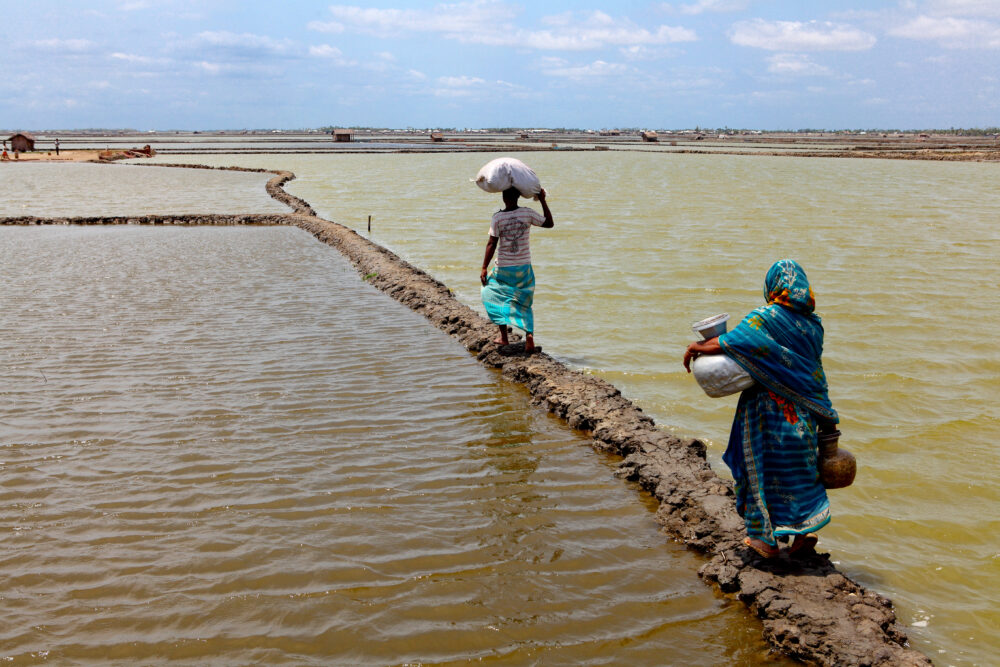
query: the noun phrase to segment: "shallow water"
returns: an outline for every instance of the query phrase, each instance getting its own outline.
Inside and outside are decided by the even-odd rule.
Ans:
[[[757,624],[739,604],[718,597],[693,574],[701,561],[657,531],[650,498],[614,476],[614,462],[529,401],[525,391],[483,368],[457,343],[361,280],[345,258],[297,228],[166,228],[0,227],[2,304],[0,382],[0,516],[2,597],[0,655],[8,664],[414,664],[757,664],[768,659]]]
[[[549,191],[557,228],[532,233],[532,250],[538,282],[535,313],[538,340],[552,354],[613,382],[671,431],[707,438],[718,471],[736,398],[707,399],[679,364],[693,321],[722,311],[737,320],[762,302],[762,278],[772,261],[789,255],[804,263],[827,331],[825,365],[844,434],[842,444],[859,457],[859,477],[851,488],[831,492],[834,522],[822,531],[821,544],[846,572],[893,599],[915,647],[942,664],[991,665],[1000,650],[1000,614],[993,591],[1000,589],[1000,524],[994,514],[1000,500],[1000,364],[989,332],[1000,327],[1000,227],[999,164],[692,155],[605,152],[524,154]],[[468,182],[492,154],[455,155],[246,156],[239,164],[288,168],[299,176],[287,189],[309,201],[320,215],[366,232],[368,215],[373,216],[371,237],[446,282],[462,300],[479,309],[478,277],[489,218],[500,202]],[[231,158],[198,158],[202,163],[229,163]]]
[[[853,487],[831,493],[835,521],[822,532],[821,544],[848,573],[893,599],[914,645],[941,664],[990,665],[1000,649],[1000,617],[992,591],[1000,587],[1000,552],[996,518],[1000,464],[993,443],[1000,434],[1000,368],[986,332],[1000,324],[998,282],[1000,197],[995,190],[997,164],[609,153],[533,153],[522,156],[543,176],[558,223],[555,230],[535,230],[533,248],[538,285],[536,315],[539,339],[554,356],[613,381],[671,431],[707,438],[717,470],[736,398],[708,400],[678,365],[693,320],[726,310],[736,319],[761,302],[760,285],[769,263],[782,256],[798,257],[810,274],[826,327],[826,364],[832,397],[842,416],[843,443],[859,457],[859,478]],[[433,155],[198,156],[201,163],[291,169],[300,177],[286,188],[309,201],[321,215],[366,232],[368,215],[374,216],[371,237],[444,280],[464,300],[478,308],[478,275],[489,216],[500,203],[468,182],[489,155]],[[973,312],[976,330],[967,329]]]
[[[74,217],[161,214],[194,214],[289,213],[291,209],[268,196],[263,186],[274,174],[210,170],[181,170],[137,165],[77,163],[67,164],[33,162],[0,164],[0,217],[35,216],[61,216]]]

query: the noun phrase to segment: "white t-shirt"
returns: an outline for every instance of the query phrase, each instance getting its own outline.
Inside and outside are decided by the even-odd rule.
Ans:
[[[519,207],[512,211],[499,211],[493,215],[489,232],[490,235],[499,239],[496,255],[496,266],[501,267],[531,264],[529,238],[530,226],[541,226],[545,220],[541,214],[531,208]]]

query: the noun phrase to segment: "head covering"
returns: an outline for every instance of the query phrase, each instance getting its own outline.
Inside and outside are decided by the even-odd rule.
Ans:
[[[783,259],[774,263],[766,274],[764,288],[765,301],[769,304],[776,303],[804,314],[812,313],[815,308],[815,298],[804,270],[796,261],[789,259]]]

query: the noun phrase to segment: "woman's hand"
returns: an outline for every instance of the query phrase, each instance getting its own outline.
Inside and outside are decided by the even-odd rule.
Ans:
[[[483,286],[485,287],[488,281],[487,268],[483,267],[481,271],[480,280]]]
[[[707,340],[694,342],[689,345],[685,353],[683,360],[683,364],[688,373],[691,373],[690,363],[699,356],[705,354],[718,354],[722,353],[722,349],[717,337]]]

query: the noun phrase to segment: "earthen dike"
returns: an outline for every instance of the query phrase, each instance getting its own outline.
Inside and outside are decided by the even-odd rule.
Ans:
[[[724,594],[740,599],[762,622],[764,637],[776,650],[805,663],[823,665],[932,665],[926,656],[908,647],[907,637],[896,616],[891,601],[840,573],[827,554],[817,553],[795,558],[762,559],[743,545],[743,522],[736,512],[731,483],[719,477],[708,464],[705,445],[697,439],[682,439],[659,430],[654,421],[610,383],[569,368],[543,352],[526,356],[515,343],[502,349],[492,342],[496,326],[459,301],[443,283],[344,226],[319,218],[306,202],[287,193],[282,186],[296,176],[290,172],[223,167],[229,170],[273,173],[266,192],[295,211],[291,214],[245,215],[172,215],[44,218],[16,217],[0,219],[0,225],[64,224],[99,225],[137,224],[152,225],[293,225],[342,252],[367,282],[425,317],[437,327],[459,341],[485,366],[500,370],[505,379],[526,386],[533,402],[565,420],[569,426],[590,435],[594,448],[620,456],[618,475],[637,483],[659,501],[656,518],[666,533],[706,558],[698,574]],[[188,165],[142,165],[146,166],[193,168]]]

